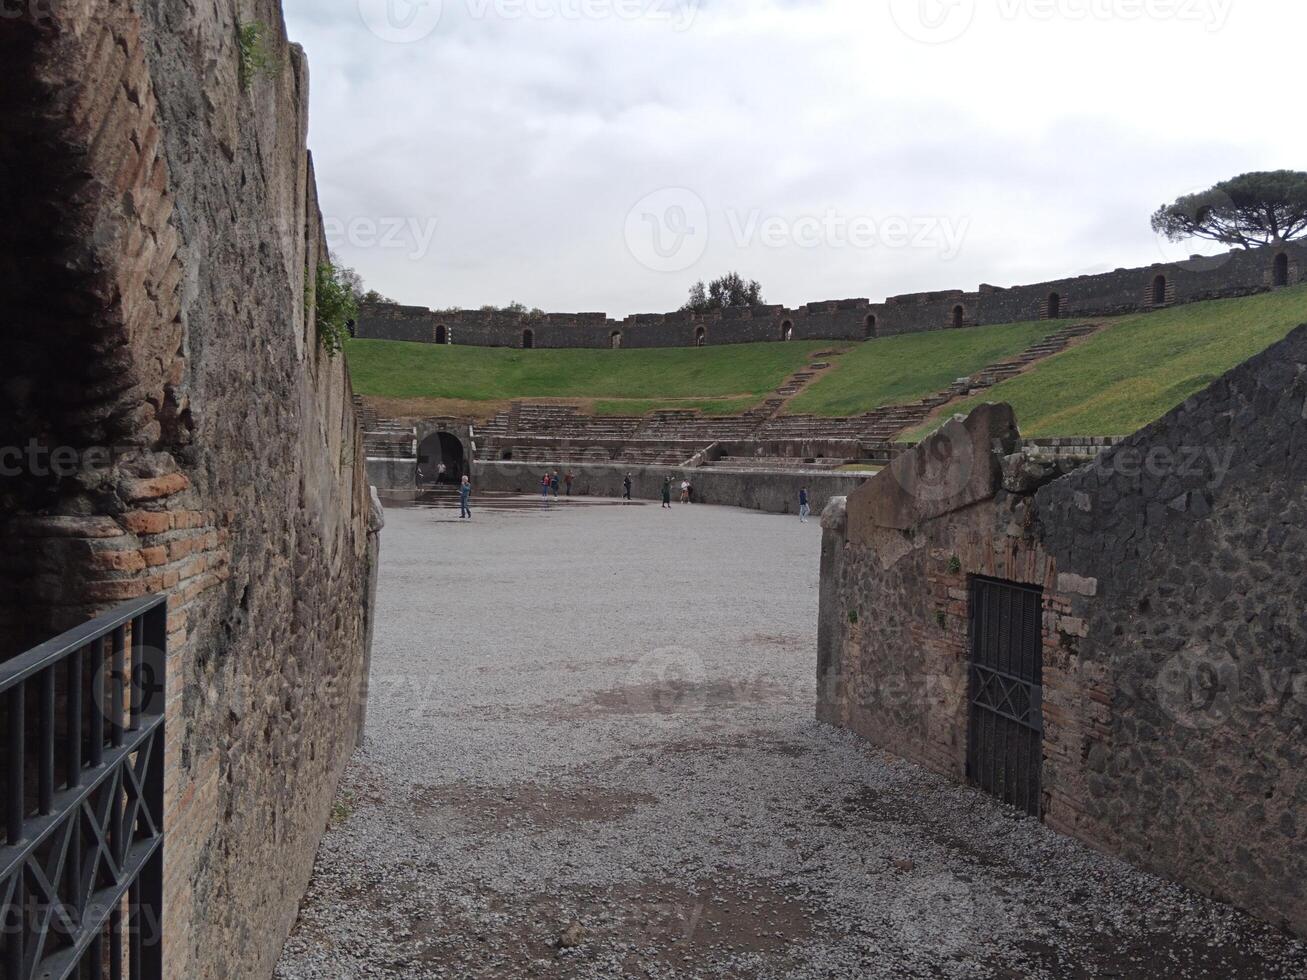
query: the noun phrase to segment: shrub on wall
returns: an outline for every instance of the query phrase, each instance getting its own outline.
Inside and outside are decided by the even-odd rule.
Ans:
[[[239,78],[242,89],[248,88],[252,79],[258,74],[273,75],[277,67],[276,59],[270,51],[267,41],[267,29],[263,22],[255,22],[237,25],[237,39],[239,54]]]
[[[319,343],[329,356],[333,357],[342,350],[347,336],[349,323],[358,317],[357,300],[349,282],[342,272],[327,262],[317,267],[316,282],[316,329]]]

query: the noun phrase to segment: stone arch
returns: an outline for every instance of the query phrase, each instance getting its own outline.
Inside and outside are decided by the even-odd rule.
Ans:
[[[706,346],[707,340],[707,332],[705,326],[700,326],[696,328],[695,335],[695,346],[700,347]]]
[[[878,317],[874,314],[870,314],[865,318],[864,327],[864,339],[872,339],[877,337],[878,323]]]
[[[1273,286],[1277,288],[1288,286],[1290,278],[1290,266],[1289,257],[1286,252],[1281,252],[1275,257],[1273,269]]]
[[[782,323],[781,330],[781,341],[792,341],[794,337],[794,327],[792,321],[787,320]]]
[[[1169,283],[1167,277],[1163,274],[1158,274],[1153,280],[1151,290],[1151,306],[1163,306],[1167,303]]]
[[[436,326],[435,335],[435,343],[439,345],[445,345],[449,343],[449,333],[447,327],[442,324]]]
[[[951,318],[951,324],[954,329],[964,327],[966,314],[965,308],[962,304],[958,304],[953,307]]]
[[[621,348],[622,344],[622,333],[619,331],[613,331],[610,336],[610,348],[615,350]]]
[[[529,328],[522,330],[521,341],[521,348],[527,350],[534,349],[535,341],[534,331]]]
[[[1062,314],[1062,298],[1059,292],[1054,291],[1048,295],[1046,317],[1048,319],[1060,319]]]
[[[462,476],[468,473],[466,452],[462,442],[455,434],[443,430],[428,434],[419,444],[416,472],[418,486],[455,485],[461,482]],[[440,469],[443,464],[444,472]]]

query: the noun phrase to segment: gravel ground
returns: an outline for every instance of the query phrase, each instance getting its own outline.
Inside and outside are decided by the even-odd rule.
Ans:
[[[447,509],[388,510],[367,744],[347,771],[309,892],[277,973],[280,978],[339,977],[1307,977],[1307,949],[1253,919],[1137,871],[813,720],[820,525],[732,509],[568,502],[541,512],[538,503],[497,500],[463,524]]]

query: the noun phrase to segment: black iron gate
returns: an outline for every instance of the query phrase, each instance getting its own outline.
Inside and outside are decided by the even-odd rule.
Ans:
[[[0,847],[0,902],[3,906],[2,964],[4,980],[124,977],[156,980],[164,975],[162,955],[166,598],[139,600],[0,665],[0,712],[3,716],[4,847]]]
[[[974,785],[1035,817],[1041,816],[1042,700],[1042,591],[1037,588],[976,577],[971,582],[970,607],[971,660],[968,777]]]

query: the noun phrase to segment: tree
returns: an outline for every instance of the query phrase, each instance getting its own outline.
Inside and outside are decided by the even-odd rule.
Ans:
[[[745,280],[735,271],[706,284],[701,281],[691,287],[689,299],[681,310],[692,312],[706,312],[732,307],[758,306],[763,304],[760,284],[756,281]]]
[[[1161,207],[1152,218],[1153,230],[1173,241],[1196,237],[1250,249],[1258,246],[1282,243],[1307,236],[1307,172],[1281,171],[1248,173],[1217,184],[1209,190],[1182,197],[1172,204]]]
[[[346,286],[354,297],[356,304],[372,303],[389,304],[395,304],[394,300],[380,293],[374,289],[365,289],[365,284],[360,274],[352,268],[343,265],[336,254],[330,254],[329,263],[334,272],[336,279]]]

